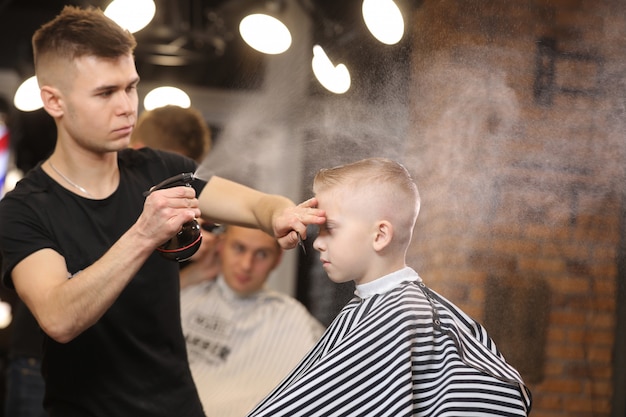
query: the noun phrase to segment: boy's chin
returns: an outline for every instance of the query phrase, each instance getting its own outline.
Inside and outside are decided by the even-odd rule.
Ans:
[[[327,273],[328,278],[335,283],[340,284],[353,281],[349,278],[345,277],[339,277],[334,274],[331,274],[333,275]]]

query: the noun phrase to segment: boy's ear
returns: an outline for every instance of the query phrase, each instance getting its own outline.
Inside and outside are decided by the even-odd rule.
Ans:
[[[393,238],[394,229],[392,224],[389,221],[383,220],[377,223],[376,233],[373,244],[375,251],[380,252],[390,244]]]

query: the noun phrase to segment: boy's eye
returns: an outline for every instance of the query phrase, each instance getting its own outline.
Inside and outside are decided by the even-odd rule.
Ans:
[[[325,233],[329,234],[332,232],[333,228],[333,226],[328,224],[323,224],[325,225],[320,226],[319,231],[321,233]]]

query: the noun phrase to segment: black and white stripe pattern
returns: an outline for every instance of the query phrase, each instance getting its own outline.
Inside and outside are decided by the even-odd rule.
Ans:
[[[431,417],[488,416],[527,416],[531,405],[530,391],[526,388],[518,372],[506,362],[482,326],[473,320],[446,299],[425,287],[419,278],[413,277],[414,282],[404,282],[388,292],[364,299],[356,298],[348,303],[329,327],[323,337],[286,379],[248,415],[252,417],[273,416],[427,416]]]
[[[282,380],[316,343],[324,332],[324,328],[306,309],[301,303],[285,294],[266,289],[244,297],[235,293],[224,280],[222,275],[215,279],[181,289],[181,322],[186,341],[190,369],[207,417],[240,417],[246,414]]]

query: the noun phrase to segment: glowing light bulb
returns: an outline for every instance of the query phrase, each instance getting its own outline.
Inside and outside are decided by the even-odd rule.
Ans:
[[[239,28],[240,33],[245,42],[253,48],[263,53],[270,54],[279,54],[284,52],[291,46],[292,38],[289,29],[279,20],[268,15],[262,14],[252,14],[243,18],[240,23]]]
[[[153,0],[113,0],[103,13],[122,27],[133,33],[137,32],[142,29],[150,23],[154,17],[156,10],[156,6]]]
[[[163,86],[154,89],[148,93],[144,99],[144,106],[145,110],[150,110],[167,105],[176,105],[180,107],[187,108],[191,107],[191,101],[187,93],[182,90],[175,87],[167,86]]]
[[[400,10],[393,0],[364,0],[362,4],[362,12],[365,23],[367,27],[374,37],[384,44],[392,45],[397,43],[402,39],[404,32],[404,22],[402,14]]]
[[[41,99],[40,92],[36,76],[32,76],[23,82],[18,88],[14,96],[14,104],[16,108],[22,111],[27,112],[33,111],[43,107],[43,103]]]
[[[8,327],[12,320],[11,306],[7,302],[1,301],[0,302],[0,329],[4,329],[4,328]]]
[[[336,66],[334,66],[321,46],[315,45],[313,48],[312,68],[315,75],[318,80],[325,88],[334,93],[339,94],[343,94],[350,88],[351,82],[350,74],[346,66],[340,63]]]

